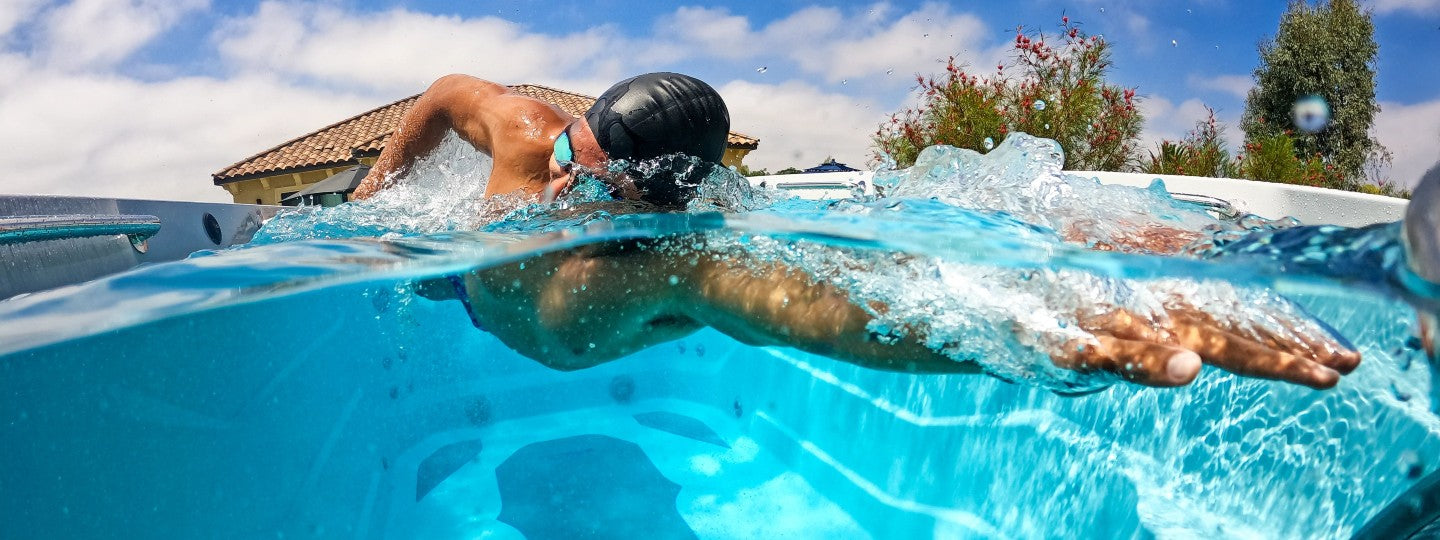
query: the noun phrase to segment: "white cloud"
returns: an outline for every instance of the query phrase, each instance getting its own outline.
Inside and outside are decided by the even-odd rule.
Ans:
[[[755,30],[746,18],[732,15],[724,9],[682,8],[657,22],[656,45],[676,53],[679,59],[718,59],[734,61],[762,61],[768,59],[783,59],[791,63],[801,75],[822,77],[828,83],[838,83],[865,77],[880,77],[892,71],[903,75],[896,80],[903,83],[914,73],[934,73],[949,55],[958,55],[959,62],[993,65],[1000,55],[983,47],[990,35],[989,28],[974,15],[953,12],[946,4],[928,3],[912,12],[895,17],[890,15],[894,10],[887,4],[876,4],[848,15],[837,8],[809,7]]]
[[[613,54],[623,40],[611,27],[601,26],[561,36],[532,33],[516,23],[494,17],[467,19],[397,10],[367,14],[353,14],[332,6],[267,1],[252,15],[228,21],[215,33],[222,58],[242,72],[276,72],[341,88],[359,88],[387,94],[400,94],[419,91],[438,77],[450,73],[473,73],[504,83],[531,82],[593,91],[629,72],[625,64],[630,58]],[[562,78],[576,73],[584,74],[584,81]]]
[[[1406,105],[1381,102],[1381,111],[1375,119],[1375,137],[1393,153],[1394,163],[1389,175],[1392,181],[1402,185],[1414,186],[1424,172],[1440,161],[1440,98],[1428,102]]]
[[[43,70],[20,70],[23,83],[0,88],[0,119],[25,129],[0,130],[0,166],[9,172],[0,192],[172,199],[230,202],[229,194],[210,183],[210,173],[253,152],[374,105],[374,100],[347,95],[299,89],[271,79],[248,77],[228,80],[191,78],[149,83],[114,76],[77,74]],[[0,62],[0,73],[15,74],[13,63]]]
[[[186,14],[208,7],[208,0],[75,0],[48,13],[43,24],[43,56],[51,65],[62,68],[98,68],[109,67],[126,58],[147,42],[174,25]]]
[[[1398,12],[1410,12],[1425,15],[1429,15],[1440,14],[1440,0],[1374,0],[1373,7],[1377,14],[1388,14]]]
[[[1216,91],[1243,99],[1247,97],[1249,90],[1255,85],[1252,75],[1221,75],[1210,77],[1191,75],[1188,81],[1191,87],[1200,89]]]
[[[1147,96],[1139,101],[1140,110],[1146,121],[1141,135],[1142,147],[1148,152],[1157,147],[1161,141],[1168,140],[1175,141],[1183,138],[1194,129],[1197,123],[1206,119],[1208,115],[1205,103],[1198,99],[1188,99],[1177,105],[1165,98],[1157,96]],[[1227,115],[1225,111],[1216,110],[1217,121],[1222,124],[1221,135],[1232,149],[1239,146],[1242,136],[1238,128],[1238,115]]]
[[[47,0],[8,0],[0,3],[0,37],[6,36],[10,31],[15,29],[20,23],[29,17],[47,2]]]
[[[872,103],[841,94],[827,93],[807,84],[796,82],[773,85],[735,81],[717,88],[729,106],[733,125],[743,128],[744,133],[761,138],[761,147],[746,157],[746,165],[752,168],[767,168],[773,172],[788,167],[804,168],[817,165],[828,156],[860,169],[869,161],[870,136],[886,115]]]

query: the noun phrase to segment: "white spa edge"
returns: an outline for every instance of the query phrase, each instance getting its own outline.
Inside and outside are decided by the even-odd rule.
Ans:
[[[1067,171],[1067,174],[1096,178],[1102,183],[1146,188],[1157,178],[1163,180],[1170,193],[1214,197],[1228,202],[1237,209],[1269,218],[1292,216],[1307,224],[1329,224],[1353,227],[1402,220],[1408,201],[1404,199],[1321,188],[1225,178],[1086,171]],[[868,191],[873,189],[869,181],[873,174],[867,171],[758,176],[749,178],[752,184],[778,188],[808,199],[827,199],[848,197],[852,185],[864,180]]]

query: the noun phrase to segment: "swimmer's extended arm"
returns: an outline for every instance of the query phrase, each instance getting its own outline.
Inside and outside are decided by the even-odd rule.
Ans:
[[[470,297],[481,325],[523,354],[559,369],[577,369],[608,361],[649,346],[671,340],[708,325],[746,344],[787,346],[877,369],[923,373],[980,371],[976,364],[956,361],[929,349],[915,332],[887,344],[876,339],[867,327],[874,317],[841,290],[796,270],[745,259],[741,253],[726,257],[703,251],[671,251],[634,247],[598,254],[578,252],[551,253],[520,263],[476,272],[465,278],[471,285]],[[1245,337],[1199,310],[1177,304],[1163,321],[1145,319],[1123,311],[1082,319],[1080,326],[1096,337],[1094,343],[1076,343],[1052,361],[1069,370],[1111,372],[1133,382],[1154,386],[1179,386],[1193,381],[1203,362],[1241,375],[1285,381],[1317,388],[1329,388],[1359,363],[1360,356],[1326,335],[1268,335],[1260,339]],[[871,304],[870,310],[884,310],[885,306]]]

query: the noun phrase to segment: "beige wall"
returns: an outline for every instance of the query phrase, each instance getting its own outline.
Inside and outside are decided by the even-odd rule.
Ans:
[[[742,165],[743,158],[752,150],[747,149],[728,147],[725,152],[722,158],[722,164],[728,167],[738,167]]]
[[[320,169],[298,173],[288,173],[264,177],[254,178],[222,185],[232,196],[235,203],[278,205],[284,194],[299,191],[310,185],[348,169],[352,165],[344,165],[325,169]],[[372,165],[376,158],[360,158],[361,164]]]

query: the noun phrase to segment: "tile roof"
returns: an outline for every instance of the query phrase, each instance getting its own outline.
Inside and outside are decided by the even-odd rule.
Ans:
[[[415,103],[418,98],[417,94],[357,115],[263,151],[227,167],[211,175],[215,184],[220,185],[251,178],[319,168],[358,164],[357,157],[378,155],[402,117]],[[509,87],[513,92],[546,101],[556,105],[571,115],[580,116],[592,105],[596,98],[539,85],[522,84]],[[758,147],[759,139],[731,131],[726,139],[729,147],[753,150]]]

